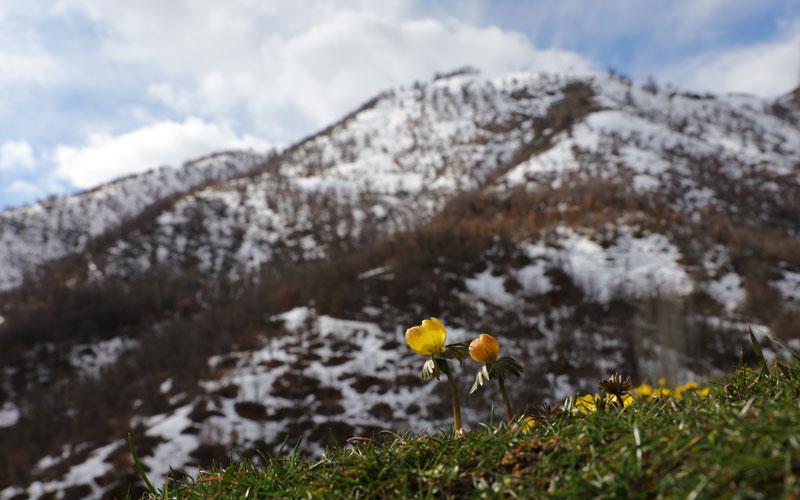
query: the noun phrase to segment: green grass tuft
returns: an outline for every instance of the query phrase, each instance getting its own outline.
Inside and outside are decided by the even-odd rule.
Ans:
[[[351,447],[330,449],[324,460],[313,464],[296,454],[285,458],[267,457],[267,464],[242,463],[202,474],[197,480],[171,481],[167,495],[171,498],[281,498],[328,497],[332,498],[551,497],[652,498],[658,496],[689,498],[724,497],[763,498],[796,497],[800,491],[800,362],[787,366],[769,366],[762,370],[742,369],[712,386],[710,397],[704,399],[690,393],[678,400],[668,398],[638,401],[623,410],[611,407],[586,416],[560,413],[539,421],[532,431],[524,433],[504,427],[480,427],[457,439],[448,434],[395,436],[380,443],[357,439]]]

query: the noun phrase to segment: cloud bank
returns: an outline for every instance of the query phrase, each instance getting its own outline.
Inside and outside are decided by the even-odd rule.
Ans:
[[[191,117],[182,122],[162,121],[121,135],[91,134],[85,147],[58,146],[54,155],[58,175],[71,181],[76,187],[87,188],[123,175],[140,172],[162,165],[176,166],[191,158],[217,151],[232,149],[251,149],[265,152],[270,146],[267,142],[249,135],[239,137],[228,127],[207,122],[195,117]]]
[[[667,69],[666,74],[674,80],[697,89],[715,92],[732,92],[751,93],[765,97],[776,97],[800,85],[800,25],[796,25],[770,42],[721,50],[710,51]]]

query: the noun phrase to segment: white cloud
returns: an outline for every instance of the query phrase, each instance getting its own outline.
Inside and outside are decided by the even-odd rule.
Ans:
[[[98,0],[63,0],[59,9],[79,9],[110,32],[102,50],[110,57],[133,64],[146,64],[153,75],[147,87],[148,96],[180,113],[201,115],[213,121],[234,119],[252,131],[280,142],[294,140],[332,121],[385,88],[431,78],[434,73],[469,64],[490,73],[529,69],[585,71],[591,64],[574,52],[536,49],[523,34],[494,27],[484,27],[458,20],[415,16],[415,1],[405,0],[378,2],[352,0],[302,2],[298,4],[244,0],[232,3],[181,1],[168,2],[143,1],[132,4],[109,3]]]
[[[25,169],[29,169],[33,167],[35,163],[35,159],[32,147],[26,141],[8,141],[0,144],[0,170],[21,168]]]
[[[490,73],[527,69],[557,71],[586,71],[591,65],[575,53],[557,50],[537,50],[521,34],[492,27],[482,28],[454,21],[446,22],[428,19],[397,22],[372,14],[344,12],[312,26],[296,35],[263,41],[260,57],[252,65],[230,71],[197,73],[195,80],[183,84],[163,82],[150,86],[149,94],[180,111],[199,110],[214,115],[222,115],[246,108],[251,120],[262,133],[286,139],[295,139],[301,126],[307,133],[334,120],[381,90],[420,79],[428,80],[435,72],[470,64]],[[300,122],[300,127],[288,130],[291,135],[287,138],[286,115],[293,117],[288,124]]]
[[[745,92],[767,97],[775,97],[785,93],[800,85],[800,26],[795,25],[792,29],[776,39],[769,42],[725,50],[712,51],[695,57],[667,69],[665,73],[667,78],[680,84],[700,90],[716,92]]]
[[[182,122],[161,121],[130,132],[115,136],[104,134],[90,134],[87,145],[80,147],[61,145],[57,147],[54,156],[58,175],[68,180],[78,187],[87,188],[126,174],[141,172],[160,165],[179,165],[188,159],[216,151],[231,149],[251,149],[263,151],[270,147],[266,142],[248,135],[240,137],[230,127],[207,122],[198,118],[191,117]]]

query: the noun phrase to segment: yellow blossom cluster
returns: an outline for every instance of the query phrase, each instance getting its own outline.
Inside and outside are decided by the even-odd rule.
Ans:
[[[666,382],[663,378],[658,380],[658,386],[654,387],[647,384],[643,384],[637,387],[632,388],[627,394],[622,395],[622,402],[624,407],[628,407],[636,401],[640,400],[664,398],[670,397],[676,399],[680,399],[688,393],[692,393],[699,397],[704,398],[709,396],[709,387],[701,387],[696,381],[690,381],[682,385],[671,387],[667,386]],[[599,403],[603,401],[607,406],[618,405],[617,399],[614,395],[596,393],[581,395],[575,397],[573,409],[576,413],[589,414],[595,412]]]
[[[635,388],[630,391],[638,398],[642,398],[649,399],[662,397],[671,397],[675,399],[681,399],[683,395],[691,392],[702,398],[709,397],[709,387],[701,387],[696,381],[690,381],[682,385],[671,387],[667,386],[665,379],[662,378],[658,380],[658,387],[652,387],[647,384],[643,384]]]

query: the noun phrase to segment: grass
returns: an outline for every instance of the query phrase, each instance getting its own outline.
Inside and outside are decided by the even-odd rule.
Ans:
[[[539,419],[532,431],[520,432],[505,426],[482,426],[459,438],[449,434],[388,436],[383,442],[356,439],[350,446],[329,449],[324,459],[313,464],[296,453],[288,457],[265,457],[265,464],[242,463],[202,473],[198,479],[186,478],[171,481],[156,495],[160,498],[300,498],[304,497],[355,498],[390,497],[394,498],[537,497],[571,498],[580,497],[623,498],[681,497],[796,498],[800,491],[800,362],[789,365],[770,365],[758,370],[743,368],[712,385],[707,399],[690,392],[680,398],[642,399],[625,408],[607,407],[586,415],[557,410]]]

